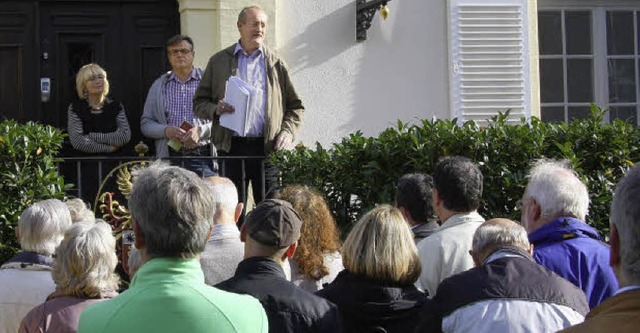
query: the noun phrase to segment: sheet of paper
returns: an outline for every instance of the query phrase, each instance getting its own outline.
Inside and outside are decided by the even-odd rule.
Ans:
[[[246,136],[248,130],[249,130],[247,122],[248,118],[249,108],[251,104],[252,97],[256,90],[236,76],[232,76],[228,80],[226,84],[224,101],[234,107],[235,111],[236,112],[224,114],[220,116],[220,125],[236,132],[241,136]]]

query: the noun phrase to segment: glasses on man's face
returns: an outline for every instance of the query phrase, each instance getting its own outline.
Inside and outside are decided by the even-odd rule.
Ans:
[[[104,80],[105,78],[105,76],[101,74],[96,74],[98,75],[92,75],[86,80],[89,81]]]
[[[182,55],[186,55],[191,53],[193,51],[190,49],[172,49],[174,50],[169,50],[168,53],[173,56],[176,56],[180,54]]]

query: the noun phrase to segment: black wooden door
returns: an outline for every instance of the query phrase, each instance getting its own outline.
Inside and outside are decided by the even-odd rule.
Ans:
[[[66,129],[66,110],[68,103],[76,97],[75,74],[82,65],[95,61],[107,71],[110,84],[110,96],[124,104],[132,131],[132,138],[129,149],[142,139],[139,123],[147,91],[155,78],[168,69],[164,48],[166,40],[180,30],[177,0],[108,0],[104,1],[86,0],[65,1],[55,0],[28,1],[20,0],[6,1],[0,0],[0,112],[4,118],[13,118],[20,121],[35,120]],[[40,89],[42,79],[49,79],[51,86],[50,97],[43,99]]]
[[[38,73],[38,54],[35,40],[37,23],[36,22],[36,7],[34,2],[24,1],[0,1],[0,119],[15,119],[21,122],[32,119],[39,120],[41,115],[39,108],[39,96],[34,93],[38,88],[39,84],[36,80]]]

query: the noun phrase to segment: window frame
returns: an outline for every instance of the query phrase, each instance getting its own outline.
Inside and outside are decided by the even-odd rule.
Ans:
[[[567,59],[593,59],[593,98],[592,102],[607,109],[612,106],[614,107],[635,106],[636,124],[640,124],[640,58],[638,40],[638,17],[640,17],[640,0],[633,4],[627,2],[615,1],[547,1],[539,1],[537,12],[548,11],[560,11],[561,15],[562,43],[562,55],[545,55],[539,54],[539,60],[546,59],[562,59],[563,65],[564,83],[563,102],[546,103],[540,100],[541,116],[543,107],[563,107],[565,123],[569,120],[568,108],[572,106],[585,106],[590,103],[568,102],[568,96]],[[606,20],[608,11],[628,11],[634,14],[634,55],[607,55],[607,29]],[[609,74],[608,63],[609,59],[628,59],[633,56],[635,64],[636,102],[609,103]],[[591,11],[592,23],[591,28],[593,56],[567,55],[566,50],[566,38],[565,15],[567,11]],[[610,114],[606,112],[604,121],[610,122]]]

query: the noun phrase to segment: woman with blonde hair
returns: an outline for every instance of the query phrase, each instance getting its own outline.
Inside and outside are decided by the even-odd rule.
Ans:
[[[81,67],[76,76],[76,90],[78,99],[69,104],[67,112],[67,130],[71,145],[75,150],[70,156],[102,156],[107,154],[114,155],[128,143],[131,137],[131,131],[123,104],[109,97],[109,83],[106,71],[97,64],[91,63]],[[95,197],[100,185],[99,180],[104,178],[117,165],[116,161],[87,162],[82,162],[82,172],[80,177],[74,172],[69,175],[69,182],[81,185],[76,196],[81,198],[96,207]]]
[[[98,65],[92,63],[81,67],[76,76],[76,89],[79,100],[71,103],[68,108],[68,125],[67,129],[72,146],[77,150],[86,153],[96,154],[113,153],[130,141],[131,132],[123,104],[108,97],[109,89],[109,84],[106,71]]]
[[[343,270],[342,258],[339,252],[340,247],[339,232],[335,221],[324,198],[320,193],[305,186],[288,186],[280,191],[279,198],[289,202],[300,216],[303,222],[300,239],[294,257],[290,260],[291,272],[291,281],[301,288],[310,292],[315,292],[323,288],[323,285],[332,282],[339,272]]]
[[[413,331],[419,317],[418,312],[428,304],[427,296],[413,286],[421,271],[421,265],[411,232],[400,211],[389,205],[380,205],[363,216],[350,232],[342,248],[343,261],[345,268],[334,281],[316,294],[327,299],[337,305],[342,316],[345,332],[404,332]]]
[[[109,225],[101,220],[95,223],[83,222],[74,223],[66,232],[62,242],[56,251],[56,257],[53,267],[52,276],[57,288],[47,299],[44,303],[31,310],[22,321],[19,332],[76,332],[81,312],[89,305],[117,296],[116,292],[120,278],[114,273],[117,263],[115,248],[116,242]]]

